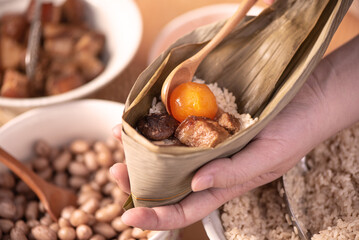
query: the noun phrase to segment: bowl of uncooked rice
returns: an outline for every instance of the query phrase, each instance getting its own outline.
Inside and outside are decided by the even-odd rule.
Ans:
[[[295,179],[291,197],[296,200],[296,205],[302,210],[300,215],[296,216],[312,234],[311,240],[348,239],[359,239],[359,138],[359,122],[344,130],[315,147],[306,157],[308,171],[303,171],[301,175],[295,175]],[[298,232],[292,223],[283,199],[283,190],[280,181],[275,181],[264,186],[257,188],[226,203],[219,209],[213,212],[202,221],[208,236],[212,240],[299,240]],[[285,174],[289,177],[295,173],[294,168]]]

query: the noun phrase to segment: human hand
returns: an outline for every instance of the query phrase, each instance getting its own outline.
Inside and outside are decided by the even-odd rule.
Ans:
[[[146,229],[154,229],[159,230],[180,228],[193,223],[203,218],[229,200],[254,188],[269,182],[279,177],[294,165],[300,159],[316,145],[339,130],[359,120],[359,109],[356,105],[359,100],[359,81],[355,81],[359,75],[359,36],[351,42],[322,61],[295,97],[244,149],[230,158],[225,158],[214,160],[199,169],[192,180],[192,188],[194,192],[177,204],[152,208],[136,208],[128,210],[123,214],[122,219],[126,224]],[[118,182],[120,187],[128,193],[130,190],[127,169],[125,164],[116,164],[111,168],[111,172]],[[120,137],[120,126],[114,129],[115,136]]]

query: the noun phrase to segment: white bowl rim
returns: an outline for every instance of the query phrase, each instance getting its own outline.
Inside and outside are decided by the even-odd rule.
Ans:
[[[122,3],[126,3],[129,7],[128,11],[132,11],[134,17],[133,21],[136,25],[137,32],[134,32],[135,37],[133,43],[133,48],[123,65],[122,68],[117,70],[113,69],[107,72],[106,76],[101,74],[97,77],[91,81],[75,89],[65,93],[57,95],[51,96],[45,96],[33,98],[18,99],[10,98],[0,97],[0,107],[11,108],[29,108],[38,107],[42,106],[55,104],[72,100],[82,98],[98,90],[106,85],[112,81],[119,73],[125,69],[133,58],[137,51],[141,41],[143,32],[143,28],[142,17],[139,9],[137,3],[133,0],[121,0]],[[111,2],[114,0],[106,0]]]
[[[228,13],[235,12],[239,5],[235,3],[222,3],[218,4],[213,4],[197,8],[184,13],[178,16],[173,19],[167,24],[164,27],[160,32],[156,38],[150,50],[147,61],[149,64],[158,57],[156,54],[161,48],[162,43],[163,45],[163,39],[173,30],[171,29],[176,29],[181,26],[185,22],[190,22],[200,18],[206,15],[222,13]],[[250,10],[247,15],[258,15],[264,8],[257,6],[253,6]]]

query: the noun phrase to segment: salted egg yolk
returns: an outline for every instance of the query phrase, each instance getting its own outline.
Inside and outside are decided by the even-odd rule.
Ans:
[[[170,110],[172,115],[177,121],[181,122],[191,115],[196,116],[206,117],[212,119],[214,118],[217,112],[218,108],[216,101],[216,99],[214,95],[207,85],[198,83],[190,82],[189,82],[178,85],[172,92],[170,96]]]

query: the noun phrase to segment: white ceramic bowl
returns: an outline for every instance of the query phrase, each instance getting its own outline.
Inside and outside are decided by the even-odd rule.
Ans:
[[[43,139],[48,142],[51,146],[63,146],[78,138],[93,140],[105,140],[112,135],[112,128],[121,122],[124,105],[120,103],[102,100],[78,100],[67,103],[59,104],[52,106],[42,107],[28,111],[18,116],[7,123],[0,128],[0,146],[21,161],[31,160],[34,154],[33,149],[34,142],[39,139]],[[160,231],[148,240],[170,240],[177,239],[178,229],[171,231]],[[0,170],[4,171],[5,167],[0,164]]]
[[[169,22],[161,31],[155,40],[149,54],[148,59],[148,65],[155,59],[174,42],[181,37],[199,27],[208,24],[212,23],[216,21],[223,20],[229,18],[238,9],[238,4],[214,4],[192,10],[185,13],[177,17]],[[257,15],[264,9],[259,7],[255,6],[250,9],[247,15]]]
[[[11,109],[15,112],[20,112],[31,108],[59,103],[84,97],[94,92],[103,87],[115,78],[129,63],[137,51],[142,35],[142,19],[138,7],[133,0],[84,0],[87,20],[92,27],[104,33],[106,37],[104,59],[106,63],[104,71],[98,76],[85,85],[65,93],[59,95],[44,97],[20,99],[15,99],[0,97],[0,108]],[[0,0],[0,16],[7,12],[24,12],[30,0]],[[60,3],[65,0],[52,0],[56,3]]]

